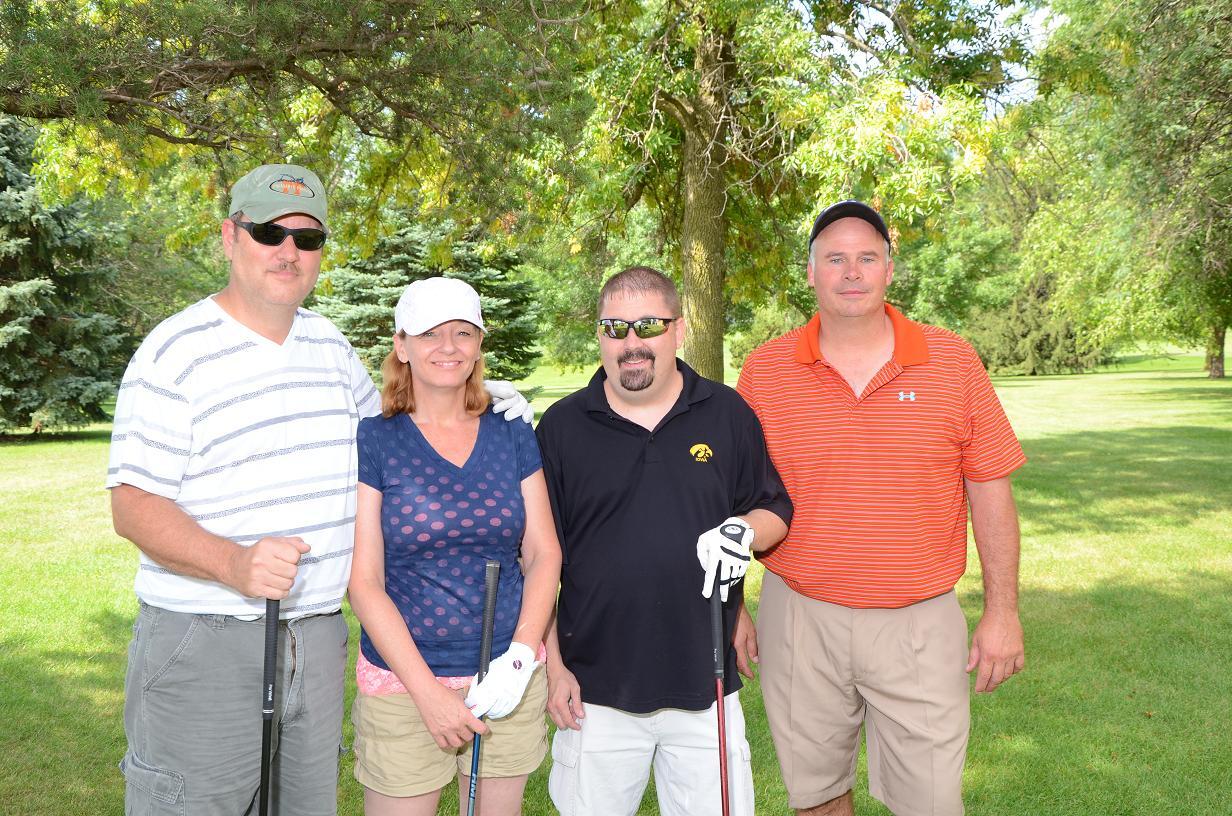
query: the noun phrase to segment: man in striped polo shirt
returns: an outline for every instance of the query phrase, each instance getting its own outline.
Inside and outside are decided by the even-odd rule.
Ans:
[[[231,266],[228,286],[159,324],[137,350],[120,385],[107,480],[116,531],[141,550],[135,589],[140,602],[127,671],[125,721],[128,750],[122,762],[129,813],[175,807],[183,813],[255,813],[261,739],[258,694],[261,683],[265,598],[281,599],[278,742],[273,776],[279,813],[335,814],[347,629],[339,611],[349,575],[356,497],[355,431],[360,418],[379,412],[379,395],[349,343],[327,319],[299,307],[318,279],[327,227],[325,189],[312,171],[293,165],[264,165],[235,182],[228,218],[221,225],[222,248]]]
[[[301,166],[279,164],[257,167],[235,183],[220,237],[231,271],[227,287],[161,322],[134,353],[118,393],[107,481],[116,531],[141,550],[135,589],[140,602],[126,677],[125,728],[129,747],[123,759],[127,813],[256,813],[261,735],[258,699],[262,676],[265,598],[282,600],[272,795],[274,813],[331,816],[335,813],[348,629],[340,613],[353,551],[357,473],[356,430],[360,418],[380,413],[380,396],[350,344],[328,320],[299,306],[317,283],[327,231],[326,193],[318,176]],[[506,401],[507,419],[522,415],[527,403],[520,397]]]
[[[737,386],[763,424],[769,453],[796,507],[788,537],[768,555],[757,628],[766,708],[791,806],[807,816],[850,816],[860,727],[866,731],[870,792],[899,816],[962,814],[961,782],[969,725],[968,672],[976,671],[976,692],[990,691],[1024,666],[1024,644],[1017,606],[1019,532],[1009,476],[1026,461],[975,350],[951,331],[912,322],[884,301],[893,275],[889,232],[879,213],[863,203],[848,200],[825,209],[811,231],[808,276],[819,310],[809,323],[756,349],[746,361]],[[968,646],[966,622],[952,589],[966,567],[968,503],[984,580],[984,611]]]

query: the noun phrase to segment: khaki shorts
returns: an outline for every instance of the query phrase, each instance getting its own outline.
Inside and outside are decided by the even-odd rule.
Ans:
[[[861,724],[866,731],[870,793],[899,816],[957,816],[962,813],[961,784],[970,721],[966,622],[953,591],[900,609],[854,609],[811,599],[790,590],[778,576],[765,572],[757,624],[762,688],[769,723],[792,808],[809,808],[838,797],[853,788]]]
[[[426,728],[413,701],[405,694],[373,696],[357,694],[352,710],[352,719],[355,729],[355,778],[365,787],[390,797],[416,796],[441,789],[459,775],[470,776],[472,743],[458,749],[441,749]],[[530,774],[539,767],[548,750],[545,712],[547,692],[546,672],[542,666],[536,669],[518,706],[508,717],[486,721],[491,731],[483,738],[480,762],[480,778],[513,777]],[[466,690],[458,690],[459,697],[465,697]]]

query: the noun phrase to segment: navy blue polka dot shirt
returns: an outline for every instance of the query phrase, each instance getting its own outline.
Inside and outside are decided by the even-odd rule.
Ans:
[[[486,560],[501,563],[493,655],[507,650],[520,613],[523,579],[517,561],[526,520],[520,482],[542,468],[534,431],[522,421],[509,422],[489,411],[482,415],[475,446],[461,469],[436,453],[407,414],[369,417],[360,422],[357,436],[359,481],[382,492],[381,526],[384,540],[385,586],[427,664],[438,677],[468,676],[477,672]],[[384,670],[390,668],[361,628],[361,649],[366,659]]]

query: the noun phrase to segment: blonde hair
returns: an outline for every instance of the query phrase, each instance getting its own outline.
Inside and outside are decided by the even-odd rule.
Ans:
[[[409,364],[401,362],[395,350],[391,350],[382,363],[381,370],[383,384],[381,393],[382,415],[388,418],[400,413],[413,413],[415,409],[413,380]],[[486,411],[491,399],[484,385],[484,360],[481,354],[466,382],[464,407],[467,413],[473,416],[480,416]],[[405,332],[398,332],[405,342],[406,336]]]

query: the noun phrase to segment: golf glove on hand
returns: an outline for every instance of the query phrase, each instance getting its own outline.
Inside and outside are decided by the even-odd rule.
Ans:
[[[702,594],[704,598],[710,599],[716,574],[719,578],[721,601],[727,602],[730,586],[740,580],[746,573],[751,560],[751,545],[754,535],[752,528],[740,518],[730,517],[717,527],[702,534],[697,540],[697,556],[705,572]]]
[[[534,410],[527,399],[509,381],[485,380],[484,385],[494,400],[492,410],[499,414],[503,414],[507,422],[519,417],[528,424],[532,423],[534,416]]]
[[[508,715],[515,709],[522,697],[536,666],[535,653],[529,646],[515,641],[504,654],[492,661],[482,682],[478,682],[478,674],[473,678],[470,690],[464,701],[474,716],[498,719]]]

